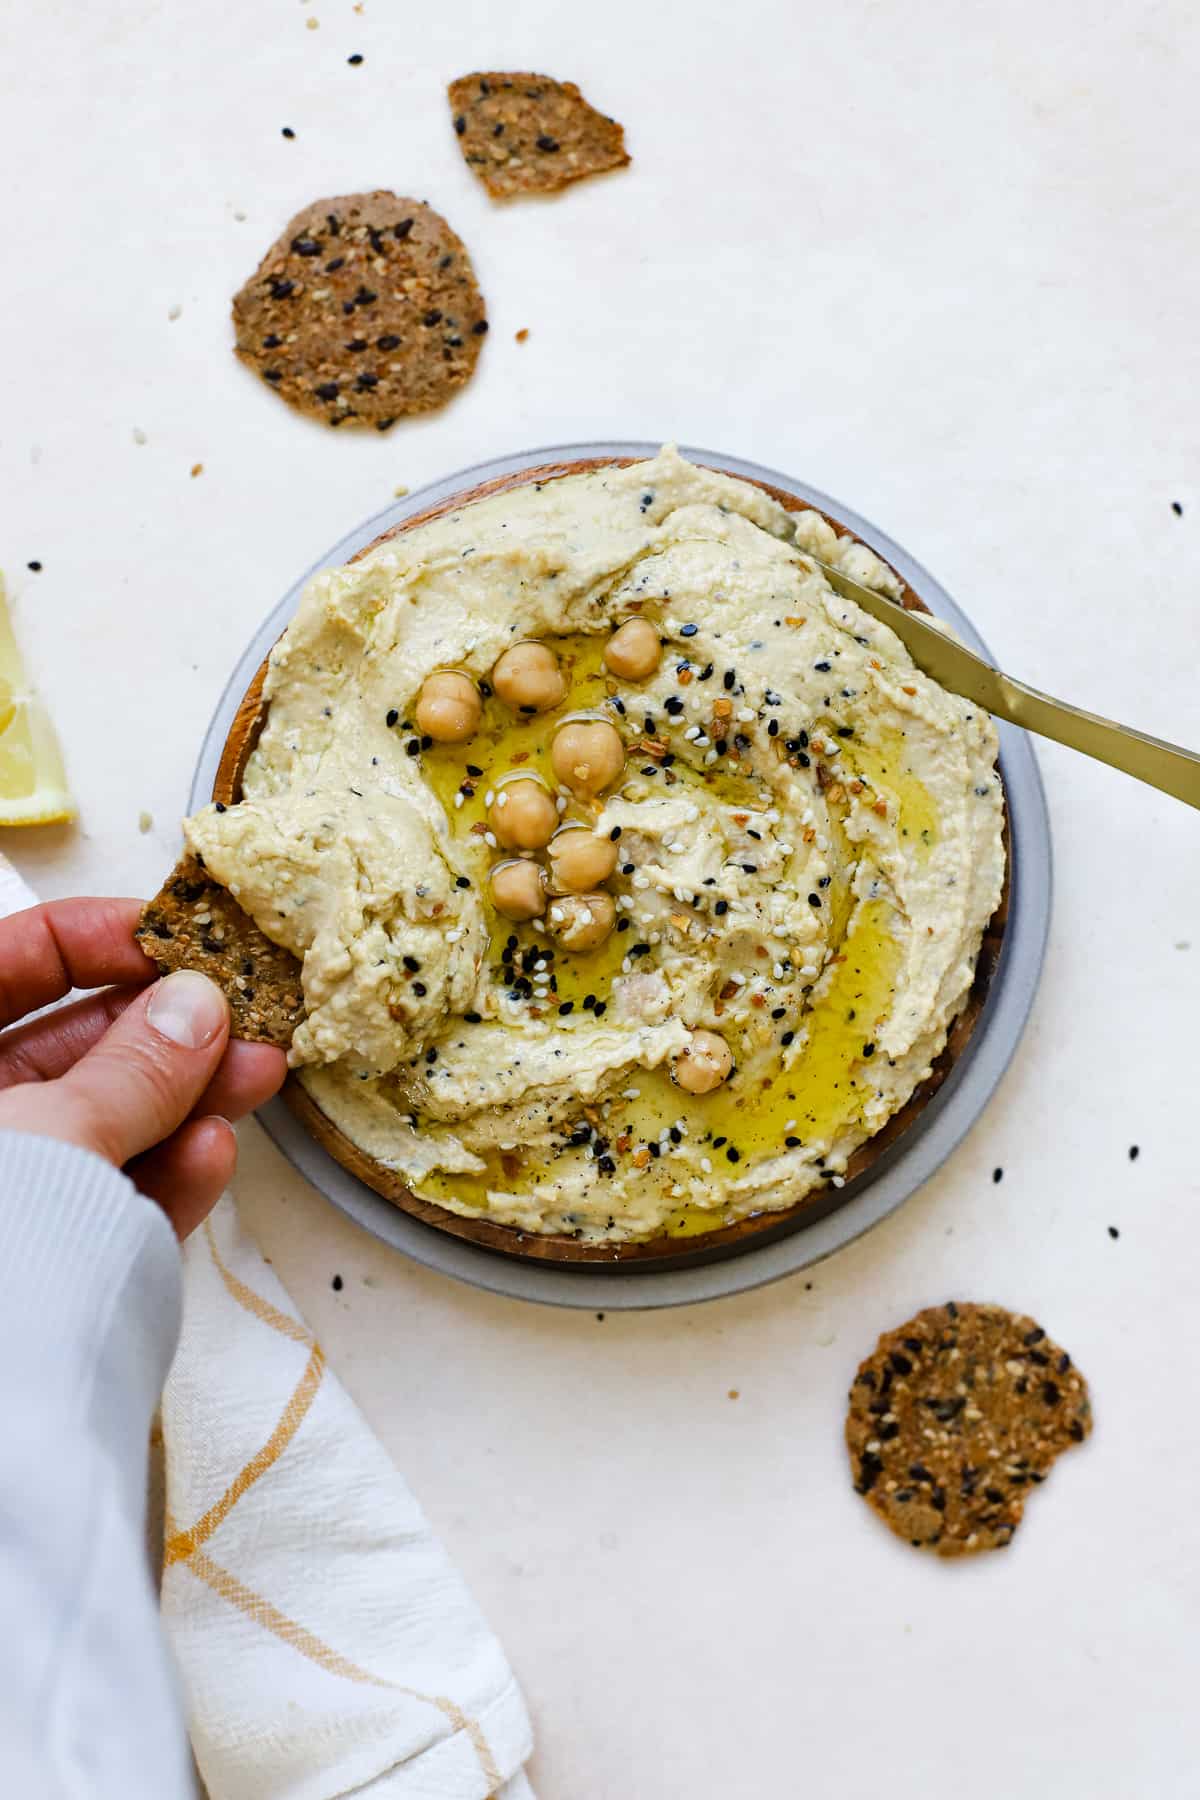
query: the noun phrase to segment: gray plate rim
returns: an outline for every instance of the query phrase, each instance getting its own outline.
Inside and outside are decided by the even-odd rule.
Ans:
[[[857,1181],[847,1186],[837,1209],[778,1238],[717,1262],[646,1272],[616,1264],[612,1269],[546,1267],[482,1249],[411,1218],[358,1181],[322,1148],[277,1099],[256,1115],[281,1153],[333,1204],[376,1237],[429,1268],[502,1296],[570,1308],[605,1311],[644,1310],[689,1304],[740,1293],[810,1268],[879,1224],[929,1179],[962,1140],[999,1084],[1023,1033],[1038,985],[1048,935],[1052,894],[1052,853],[1045,796],[1032,745],[1023,731],[1000,724],[1001,764],[1008,801],[1014,874],[1005,942],[985,1007],[964,1055],[909,1131]],[[397,500],[346,535],[294,583],[261,624],[232,671],[204,738],[192,783],[189,812],[207,802],[230,725],[250,679],[293,613],[306,583],[318,569],[339,565],[391,528],[429,506],[480,483],[548,462],[594,457],[651,457],[660,447],[654,442],[612,441],[547,446],[494,458],[452,473]],[[940,583],[912,556],[860,514],[812,485],[743,458],[681,445],[687,459],[778,487],[835,517],[885,559],[977,651],[992,660],[983,639]]]

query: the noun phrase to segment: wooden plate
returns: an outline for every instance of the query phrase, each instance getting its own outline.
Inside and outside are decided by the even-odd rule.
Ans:
[[[714,1253],[735,1253],[831,1211],[829,1190],[813,1190],[790,1207],[761,1213],[696,1237],[682,1238],[663,1233],[647,1240],[620,1244],[584,1242],[570,1236],[524,1232],[498,1221],[464,1217],[413,1194],[396,1174],[355,1146],[319,1108],[295,1076],[290,1075],[281,1095],[289,1108],[326,1151],[366,1185],[423,1223],[491,1250],[527,1260],[570,1265],[684,1265],[689,1259],[710,1260]],[[854,1152],[845,1171],[847,1188],[913,1125],[965,1050],[981,1014],[999,961],[1011,893],[1011,844],[1006,819],[1004,833],[1006,864],[1002,898],[984,934],[971,990],[928,1077],[883,1128]],[[268,708],[262,697],[268,662],[264,658],[242,699],[229,730],[213,784],[212,799],[230,805],[241,799],[243,771],[261,733]],[[358,552],[355,561],[389,538],[495,493],[535,481],[546,481],[610,466],[627,466],[634,458],[595,457],[547,463],[493,479],[460,492],[407,519]],[[762,481],[751,481],[790,511],[818,510],[791,493]],[[931,610],[905,581],[902,603],[911,611]],[[825,518],[843,536],[849,529],[827,512]]]

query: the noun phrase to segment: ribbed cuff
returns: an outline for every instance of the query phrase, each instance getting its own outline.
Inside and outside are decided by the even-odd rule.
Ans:
[[[17,1366],[32,1366],[55,1385],[66,1415],[87,1416],[122,1461],[134,1450],[134,1467],[144,1458],[144,1432],[156,1406],[177,1342],[181,1309],[180,1259],[174,1234],[162,1210],[139,1194],[129,1179],[89,1151],[30,1134],[0,1131],[0,1345]]]

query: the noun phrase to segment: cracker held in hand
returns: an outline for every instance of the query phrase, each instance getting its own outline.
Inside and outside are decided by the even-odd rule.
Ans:
[[[180,968],[197,969],[211,978],[226,996],[231,1008],[233,1037],[271,1043],[286,1049],[305,1014],[300,975],[302,966],[292,953],[269,940],[225,888],[214,880],[199,857],[186,853],[158,894],[144,909],[134,936],[162,976]]]
[[[466,74],[448,87],[454,125],[465,158],[493,197],[510,198],[525,194],[554,192],[582,178],[629,164],[621,125],[592,107],[572,82],[560,82],[543,75],[515,71]]]
[[[1059,1454],[1085,1439],[1092,1428],[1087,1385],[1069,1357],[1032,1319],[992,1306],[953,1302],[920,1312],[912,1321],[881,1337],[874,1353],[861,1365],[851,1391],[846,1436],[857,1491],[896,1535],[947,1558],[1007,1546],[1018,1527],[1030,1488],[1041,1483]]]
[[[488,325],[469,254],[444,219],[424,203],[380,191],[317,201],[293,218],[233,302],[237,356],[291,405],[334,426],[350,423],[387,430],[398,418],[440,407],[472,375]]]

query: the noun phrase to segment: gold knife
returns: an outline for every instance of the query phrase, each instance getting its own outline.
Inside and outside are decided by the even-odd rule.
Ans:
[[[1004,674],[931,623],[928,615],[913,612],[816,557],[805,546],[798,546],[801,556],[821,569],[835,590],[853,600],[900,637],[918,667],[947,690],[968,699],[999,718],[1072,748],[1126,773],[1194,807],[1200,808],[1200,755],[1050,697]]]

